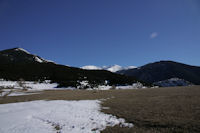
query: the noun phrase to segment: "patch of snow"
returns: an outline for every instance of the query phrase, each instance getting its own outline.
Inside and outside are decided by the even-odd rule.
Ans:
[[[78,81],[80,85],[76,87],[79,89],[82,89],[90,87],[89,81],[85,80],[83,81]]]
[[[99,85],[96,87],[86,89],[88,90],[104,90],[119,89],[137,89],[146,88],[148,87],[144,86],[139,82],[135,83],[134,83],[131,85],[117,86],[103,85]]]
[[[1,87],[8,88],[13,87],[18,85],[17,81],[6,81],[2,79],[0,81],[0,87],[3,88]]]
[[[39,58],[38,62],[44,63],[42,62],[48,63],[46,62],[57,64],[53,61],[49,60],[39,57],[37,58]],[[37,57],[37,56],[36,55],[36,57]]]
[[[128,70],[126,69],[133,69],[138,67],[135,66],[129,66],[124,69]]]
[[[56,63],[50,60],[47,60],[37,56],[34,57],[35,61],[36,61],[40,63],[45,63],[49,62],[52,63]]]
[[[23,86],[18,85],[21,83],[19,82],[21,81],[0,81],[0,88],[11,88],[16,89],[14,88],[19,88],[23,89],[23,87],[24,87],[31,90],[45,90],[54,89],[59,85],[56,83],[49,83],[49,81],[45,81],[41,83],[37,82],[29,81],[22,81],[21,84],[23,84]]]
[[[4,96],[4,94],[9,94],[8,96],[26,95],[27,95],[26,92],[31,92],[47,90],[73,90],[77,88],[74,87],[69,87],[61,88],[57,88],[58,84],[56,83],[50,83],[50,80],[46,80],[43,82],[42,83],[30,81],[7,81],[3,80],[1,81],[0,79],[0,91],[2,91],[0,96]],[[23,90],[25,91],[22,91]]]
[[[155,82],[152,84],[164,87],[177,86],[185,86],[194,85],[188,81],[187,81],[183,79],[175,78],[171,78],[166,80]]]
[[[36,61],[40,63],[43,63],[44,61],[38,57],[36,56],[34,57],[35,61]]]
[[[96,87],[86,89],[89,90],[109,90],[113,87],[112,86],[106,85],[99,85]]]
[[[49,62],[56,63],[50,60],[47,60],[37,56],[38,55],[34,55],[34,60],[40,63]],[[18,51],[22,51],[28,54],[30,54],[28,51],[22,48],[17,48],[13,50]]]
[[[81,85],[76,87],[79,89],[94,90],[108,90],[112,88],[113,87],[108,85],[109,81],[107,80],[106,79],[103,85],[98,85],[95,87],[93,86],[92,88],[92,85],[88,82],[90,81],[85,80],[83,81],[79,81],[80,84]]]
[[[49,90],[54,89],[59,85],[56,83],[42,83],[44,82],[40,83],[36,82],[35,83],[31,81],[25,81],[25,86],[28,88],[35,90]]]
[[[16,96],[27,95],[40,94],[38,93],[33,93],[21,92],[14,92],[8,95],[9,96]]]
[[[60,132],[71,133],[99,133],[103,130],[108,126],[112,127],[116,125],[120,125],[122,127],[132,127],[134,124],[124,122],[126,121],[122,118],[118,118],[115,116],[107,114],[100,112],[101,108],[100,101],[96,100],[69,101],[60,100],[53,101],[37,101],[25,102],[5,104],[0,104],[0,132],[3,133],[53,133],[57,132],[62,133]]]
[[[16,48],[15,51],[22,51],[28,54],[30,54],[28,51],[22,48]]]
[[[51,60],[43,59],[44,60],[47,62],[53,63],[56,64],[55,62]]]
[[[139,82],[137,83],[135,83],[131,85],[123,86],[116,86],[116,89],[134,89],[147,88],[144,86]]]

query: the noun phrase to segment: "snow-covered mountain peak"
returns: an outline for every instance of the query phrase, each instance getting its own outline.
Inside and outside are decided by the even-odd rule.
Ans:
[[[15,51],[20,51],[24,52],[28,54],[30,54],[28,51],[22,48],[14,48]]]
[[[112,72],[116,72],[121,70],[125,70],[129,69],[136,68],[136,66],[133,66],[123,67],[119,65],[104,66],[100,67],[92,65],[89,65],[81,67],[82,69],[91,70],[106,70]]]
[[[115,65],[111,66],[105,67],[105,69],[112,72],[116,72],[123,69],[123,67],[118,65]]]
[[[52,61],[46,60],[34,54],[29,53],[28,51],[22,48],[14,48],[10,49],[4,50],[0,52],[0,56],[3,56],[3,58],[7,58],[9,61],[14,62],[31,62],[46,63],[50,63],[48,62],[55,63]]]
[[[101,70],[103,68],[92,65],[89,65],[81,67],[82,69],[91,70]]]

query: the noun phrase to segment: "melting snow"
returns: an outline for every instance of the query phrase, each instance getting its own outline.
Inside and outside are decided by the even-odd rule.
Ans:
[[[50,81],[49,80],[45,80],[45,81],[41,83],[32,81],[6,81],[2,79],[0,79],[0,96],[5,96],[3,95],[11,96],[26,95],[35,94],[35,91],[50,90],[72,90],[79,89],[96,90],[102,90],[119,89],[132,89],[147,88],[138,82],[131,85],[121,86],[113,86],[107,85],[108,80],[107,82],[106,80],[104,85],[98,85],[95,87],[91,87],[90,83],[86,80],[82,81],[79,81],[80,85],[75,88],[76,87],[69,87],[57,88],[58,84],[56,83],[50,83]],[[33,93],[30,93],[31,92]]]
[[[94,132],[99,133],[108,126],[112,126],[119,125],[123,127],[130,127],[134,126],[130,123],[125,123],[125,120],[121,118],[118,118],[114,116],[100,112],[100,101],[96,100],[69,101],[57,100],[53,101],[36,101],[16,103],[6,104],[0,104],[0,132],[3,133],[48,133],[70,133],[90,133]]]
[[[42,83],[30,81],[23,81],[20,83],[20,81],[0,81],[0,87],[3,88],[12,88],[16,89],[15,88],[19,89],[23,89],[23,87],[18,84],[24,84],[23,85],[26,89],[33,90],[45,90],[54,89],[56,88],[58,84],[57,83],[53,83],[43,82]]]
[[[123,86],[116,86],[116,89],[135,89],[146,88],[146,86],[144,86],[139,82],[137,83],[135,83],[131,85]]]
[[[0,94],[1,92],[0,96],[5,96],[3,95],[8,94],[8,96],[12,96],[25,95],[29,95],[34,94],[29,92],[32,92],[46,90],[59,90],[68,89],[72,90],[77,88],[71,87],[61,88],[57,88],[58,84],[56,83],[50,83],[50,81],[46,80],[46,81],[41,83],[37,82],[29,81],[8,81],[0,80]],[[26,89],[26,91],[23,90]]]

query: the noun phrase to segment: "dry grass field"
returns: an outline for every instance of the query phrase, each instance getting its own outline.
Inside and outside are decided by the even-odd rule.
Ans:
[[[95,91],[73,90],[75,91],[67,90],[60,90],[44,91],[39,94],[28,95],[20,96],[15,96],[3,98],[0,98],[0,104],[8,103],[29,101],[36,100],[73,100],[104,99],[108,100],[103,100],[102,105],[104,107],[109,107],[109,109],[102,109],[103,112],[115,115],[119,117],[125,118],[127,122],[130,122],[134,124],[133,128],[109,127],[102,132],[105,133],[158,133],[162,132],[167,133],[169,132],[180,133],[200,132],[200,86],[190,86],[188,87],[180,87],[158,88],[152,88],[133,90],[119,90],[99,91]]]

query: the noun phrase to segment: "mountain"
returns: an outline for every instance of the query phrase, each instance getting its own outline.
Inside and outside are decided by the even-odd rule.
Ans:
[[[121,70],[125,70],[129,69],[136,68],[135,66],[121,67],[123,66],[116,65],[108,66],[104,66],[100,67],[92,65],[90,65],[81,67],[82,69],[91,70],[106,70],[112,72],[116,72]]]
[[[49,61],[42,58],[36,55],[31,54],[27,51],[25,49],[19,48],[14,48],[12,49],[4,50],[0,52],[0,62],[1,60],[0,64],[3,63],[17,63],[22,62],[20,63],[24,62],[22,63],[26,62],[27,63],[33,62],[32,63],[34,62],[43,63],[53,62],[51,61]]]
[[[158,61],[160,62],[150,63],[148,64],[137,68],[126,70],[122,70],[117,72],[117,73],[122,74],[129,76],[132,76],[138,79],[148,83],[152,83],[160,81],[167,80],[173,78],[177,78],[185,80],[193,84],[195,84],[200,85],[200,67],[196,66],[193,66],[185,64],[172,61]]]
[[[1,51],[0,52],[0,78],[8,80],[14,80],[16,81],[22,78],[25,80],[30,81],[36,81],[41,80],[39,81],[47,80],[47,79],[52,81],[53,82],[57,82],[60,86],[58,87],[70,86],[75,87],[79,85],[81,81],[87,81],[92,85],[105,84],[105,82],[109,85],[115,85],[119,84],[120,85],[131,84],[139,81],[132,77],[122,75],[103,70],[85,70],[78,68],[61,65],[52,62],[44,59],[36,55],[34,55],[21,48],[12,48],[14,49],[9,49]]]

